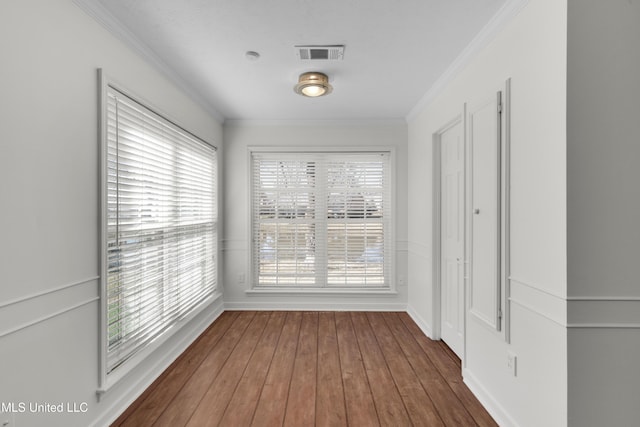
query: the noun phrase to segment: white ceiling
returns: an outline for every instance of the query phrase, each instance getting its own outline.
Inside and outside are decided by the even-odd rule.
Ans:
[[[507,0],[157,0],[83,0],[106,11],[165,66],[205,103],[226,119],[267,120],[353,119],[402,119],[407,115]],[[328,74],[334,89],[332,94],[319,98],[305,98],[294,93],[293,88],[299,74],[306,71],[320,71]],[[342,44],[346,46],[343,61],[300,61],[295,55],[294,44]],[[244,53],[250,50],[261,53],[258,61],[248,61]]]

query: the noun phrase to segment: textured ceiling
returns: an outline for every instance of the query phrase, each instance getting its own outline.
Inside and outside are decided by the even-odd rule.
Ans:
[[[225,119],[270,120],[352,119],[399,119],[405,117],[507,0],[230,0],[83,0],[84,3],[97,3],[122,25],[195,93]],[[301,97],[292,91],[298,75],[306,71],[321,71],[329,75],[334,91],[329,96],[312,99]],[[344,61],[299,61],[293,46],[298,44],[342,44],[346,45]],[[247,61],[245,53],[251,49],[261,55],[258,61]]]

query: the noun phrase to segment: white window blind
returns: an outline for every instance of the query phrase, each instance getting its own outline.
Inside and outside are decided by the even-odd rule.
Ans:
[[[253,279],[256,287],[386,288],[390,286],[391,254],[391,235],[390,154],[386,152],[374,153],[288,153],[252,152],[252,183]]]
[[[106,210],[106,372],[111,372],[174,325],[214,292],[216,285],[217,210],[216,157],[215,149],[113,88],[108,87],[106,101],[106,189],[107,193]]]

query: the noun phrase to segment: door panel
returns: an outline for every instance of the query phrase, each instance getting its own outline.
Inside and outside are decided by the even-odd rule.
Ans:
[[[458,356],[462,358],[464,346],[464,176],[464,151],[463,128],[462,121],[444,131],[440,136],[441,168],[441,271],[441,337]]]
[[[469,109],[468,124],[469,147],[471,159],[471,228],[470,244],[471,248],[471,270],[469,295],[470,313],[491,327],[500,330],[500,286],[501,282],[500,273],[501,269],[500,262],[500,203],[501,199],[500,188],[500,145],[500,93],[497,95]]]

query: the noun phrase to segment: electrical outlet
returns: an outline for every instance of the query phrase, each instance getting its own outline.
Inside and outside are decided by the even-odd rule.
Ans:
[[[244,284],[245,282],[245,274],[243,273],[239,273],[237,279],[238,284]]]
[[[517,356],[512,352],[508,352],[507,357],[507,366],[514,377],[517,376]]]

